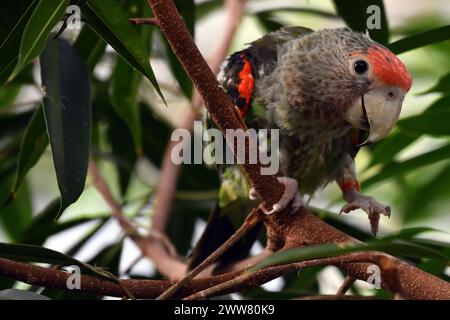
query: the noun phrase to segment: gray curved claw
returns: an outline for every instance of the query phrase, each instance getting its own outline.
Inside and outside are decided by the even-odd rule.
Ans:
[[[353,210],[357,209],[361,209],[366,212],[370,221],[372,233],[375,235],[377,234],[379,228],[378,228],[380,217],[380,215],[384,215],[390,218],[391,212],[390,207],[379,203],[371,197],[359,194],[355,198],[354,200],[348,203],[341,209],[340,213],[347,213]]]
[[[294,211],[300,208],[303,204],[300,195],[298,191],[298,182],[294,179],[287,177],[277,177],[278,181],[283,184],[285,188],[283,195],[279,201],[275,204],[273,206],[271,210],[267,210],[264,206],[261,206],[262,211],[266,214],[272,214],[284,210],[289,204]],[[249,199],[255,200],[259,198],[255,190],[252,188],[249,193]]]

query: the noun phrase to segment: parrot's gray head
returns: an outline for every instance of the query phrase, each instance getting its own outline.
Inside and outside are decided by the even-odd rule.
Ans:
[[[346,28],[320,30],[286,44],[280,56],[281,66],[281,77],[288,96],[289,102],[294,105],[314,104],[319,107],[330,108],[335,108],[337,116],[341,117],[355,128],[370,130],[369,138],[362,144],[367,144],[380,140],[388,134],[396,123],[399,117],[404,97],[411,87],[412,79],[404,64],[390,51],[385,47],[375,42],[365,35]]]

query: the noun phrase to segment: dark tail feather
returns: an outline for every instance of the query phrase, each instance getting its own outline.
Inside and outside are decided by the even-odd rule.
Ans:
[[[242,208],[242,206],[230,205],[222,208],[217,204],[211,213],[208,220],[207,225],[201,237],[193,249],[188,261],[188,269],[194,268],[204,260],[227,240],[236,230],[244,220],[246,214],[250,212],[251,208]],[[251,230],[240,240],[223,254],[219,260],[221,264],[226,264],[247,257],[252,246],[258,237],[261,228],[261,224]],[[243,221],[237,223],[236,218]],[[237,210],[242,212],[235,212]],[[244,211],[238,210],[243,209]]]

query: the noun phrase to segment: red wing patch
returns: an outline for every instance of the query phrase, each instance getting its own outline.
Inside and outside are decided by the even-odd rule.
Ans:
[[[224,75],[223,86],[226,90],[228,94],[232,99],[239,114],[243,119],[250,106],[254,87],[254,82],[253,69],[248,54],[244,51],[239,51],[230,56],[228,63],[224,69]]]

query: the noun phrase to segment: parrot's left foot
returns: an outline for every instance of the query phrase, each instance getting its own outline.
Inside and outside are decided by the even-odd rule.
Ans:
[[[294,179],[287,177],[277,177],[278,181],[284,185],[284,192],[280,200],[275,204],[273,206],[271,210],[267,210],[264,206],[261,206],[262,211],[266,214],[272,214],[284,210],[288,205],[295,211],[300,208],[303,204],[298,190],[298,182]],[[255,190],[252,188],[249,193],[249,198],[253,200],[259,199]]]
[[[352,201],[350,201],[342,208],[340,213],[344,212],[347,213],[353,210],[357,209],[361,209],[366,212],[370,221],[372,233],[375,235],[377,234],[379,225],[380,215],[384,215],[390,218],[391,212],[390,206],[386,206],[377,202],[374,198],[357,193],[353,198]]]

